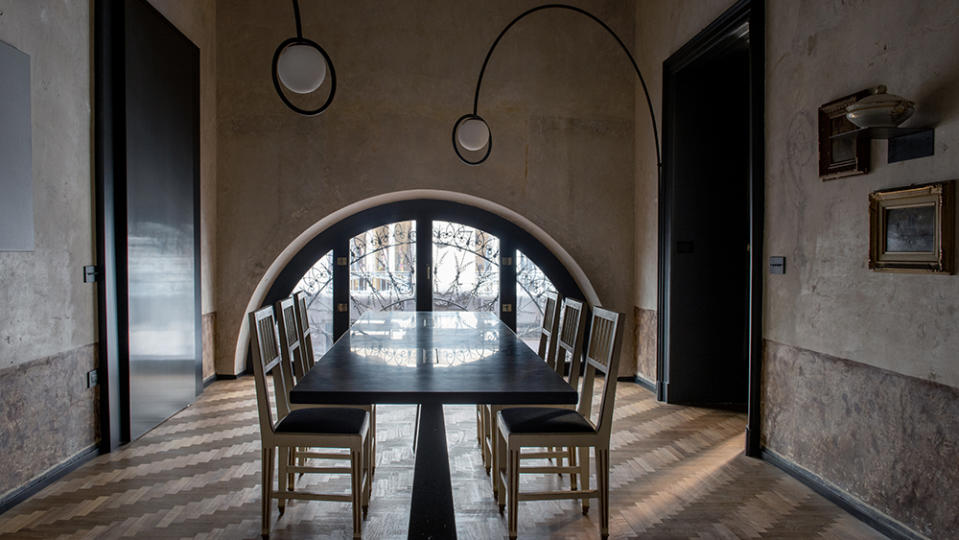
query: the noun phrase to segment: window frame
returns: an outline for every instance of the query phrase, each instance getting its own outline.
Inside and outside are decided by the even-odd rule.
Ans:
[[[349,327],[349,242],[352,237],[374,228],[398,221],[416,221],[417,236],[416,249],[416,310],[432,311],[432,283],[425,273],[432,264],[432,234],[423,236],[421,231],[432,231],[433,220],[454,222],[473,227],[497,236],[500,240],[500,319],[512,329],[516,330],[516,249],[520,250],[543,271],[557,290],[566,297],[584,298],[583,293],[568,270],[553,253],[527,231],[499,215],[465,204],[435,199],[417,199],[390,203],[361,211],[338,222],[324,230],[304,245],[278,274],[267,294],[262,305],[273,305],[277,300],[287,297],[302,277],[317,260],[329,251],[333,250],[333,293],[334,311],[333,336],[335,342]],[[347,305],[346,312],[336,308],[343,304]]]

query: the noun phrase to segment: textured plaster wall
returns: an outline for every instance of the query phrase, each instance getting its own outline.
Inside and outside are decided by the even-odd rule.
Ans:
[[[868,194],[878,189],[959,178],[959,156],[955,149],[959,126],[959,68],[954,51],[959,50],[959,4],[952,1],[805,1],[769,0],[766,5],[766,102],[765,255],[787,256],[787,275],[765,276],[764,336],[765,342],[762,418],[763,444],[838,487],[928,535],[954,530],[953,492],[927,488],[943,467],[952,467],[953,428],[947,415],[954,409],[959,372],[959,276],[875,273],[866,268],[868,232]],[[873,142],[870,174],[825,183],[818,179],[816,110],[824,102],[879,84],[916,101],[920,110],[908,125],[936,125],[935,156],[887,165],[885,142]],[[661,114],[662,61],[734,2],[640,2],[636,7],[636,56],[648,79],[657,113]],[[636,124],[636,301],[638,308],[656,308],[656,174],[642,93],[637,87]],[[895,463],[874,474],[877,464]]]
[[[771,1],[767,3],[766,144],[766,255],[786,255],[788,272],[783,276],[767,276],[765,292],[765,336],[772,340],[959,387],[959,334],[954,331],[959,318],[959,278],[952,276],[881,274],[866,269],[868,230],[867,195],[878,189],[959,177],[959,155],[954,148],[959,126],[959,69],[953,52],[959,48],[959,4],[949,1],[904,2],[890,0],[871,2],[808,1]],[[824,102],[877,84],[886,84],[891,92],[912,98],[920,109],[908,125],[936,125],[936,156],[886,165],[886,142],[873,142],[870,174],[824,183],[818,179],[816,110]],[[661,115],[662,61],[733,2],[643,2],[636,4],[636,56],[648,80],[657,113]],[[643,95],[637,87],[636,124],[636,304],[652,310],[656,305],[656,172]]]
[[[643,317],[639,324],[636,373],[649,380],[656,381],[656,359],[657,343],[647,343],[656,339],[658,248],[658,173],[654,138],[648,105],[642,87],[637,81],[635,88],[635,130],[634,153],[635,160],[634,227],[634,309],[642,310]],[[642,0],[634,4],[636,22],[634,46],[634,56],[646,82],[655,113],[656,127],[662,135],[662,115],[663,61],[733,4],[732,0],[684,0],[668,1]]]
[[[216,94],[216,0],[148,0],[151,4],[169,20],[200,49],[200,180],[201,214],[200,218],[201,236],[201,286],[203,325],[203,378],[214,375],[214,346],[212,342],[216,308],[214,278],[216,271],[217,153]]]
[[[91,125],[91,23],[89,2],[0,0],[0,39],[30,55],[35,248],[32,252],[0,252],[0,453],[0,498],[94,444],[98,437],[95,412],[96,390],[86,388],[84,374],[95,366],[95,285],[82,283],[81,267],[95,262],[94,243]]]
[[[31,56],[31,86],[35,250],[30,252],[0,252],[0,358],[0,370],[82,347],[95,342],[95,285],[82,283],[82,266],[95,262],[94,241],[91,129],[91,23],[89,2],[77,2],[0,0],[0,39]]]
[[[959,276],[890,274],[870,271],[866,266],[868,234],[868,193],[880,189],[959,177],[959,65],[955,56],[959,46],[959,3],[950,0],[914,2],[889,0],[866,2],[773,2],[769,4],[767,42],[766,254],[787,256],[787,275],[766,276],[765,337],[778,342],[860,362],[959,388]],[[935,156],[887,165],[885,142],[873,142],[870,174],[822,183],[818,178],[816,110],[821,103],[882,83],[892,92],[916,101],[919,112],[905,125],[935,125]]]
[[[330,109],[317,118],[300,117],[284,107],[271,86],[270,63],[275,46],[294,33],[292,13],[287,4],[232,0],[217,2],[218,82],[217,372],[233,373],[245,367],[234,365],[233,353],[247,301],[270,262],[301,232],[335,210],[374,195],[419,188],[450,190],[484,198],[523,214],[557,240],[583,268],[604,304],[632,316],[633,280],[633,72],[614,40],[588,19],[569,12],[543,12],[519,23],[498,47],[486,73],[479,107],[491,126],[495,143],[490,160],[479,168],[460,164],[451,148],[450,131],[455,119],[471,110],[476,78],[489,45],[506,23],[535,2],[494,1],[352,2],[313,1],[302,4],[304,36],[317,40],[330,53],[339,77],[336,96]],[[633,36],[633,6],[612,0],[575,2],[601,17],[630,44]],[[630,361],[633,340],[628,334],[624,341]],[[623,373],[633,373],[633,362],[624,361]]]

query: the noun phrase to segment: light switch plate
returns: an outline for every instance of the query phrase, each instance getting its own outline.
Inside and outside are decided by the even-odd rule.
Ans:
[[[769,256],[769,274],[786,274],[786,258],[783,256]]]

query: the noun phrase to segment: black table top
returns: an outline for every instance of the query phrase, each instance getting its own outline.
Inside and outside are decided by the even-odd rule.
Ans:
[[[290,396],[292,403],[364,404],[375,403],[407,404],[422,403],[477,404],[574,404],[577,399],[577,392],[572,388],[492,313],[454,312],[367,312],[333,346],[292,390]]]

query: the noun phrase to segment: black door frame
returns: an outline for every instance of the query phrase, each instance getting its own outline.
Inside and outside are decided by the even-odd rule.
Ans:
[[[749,304],[747,320],[749,369],[748,394],[748,413],[745,452],[748,456],[759,457],[762,345],[764,189],[764,128],[765,0],[740,0],[667,59],[663,65],[663,128],[664,164],[659,187],[659,208],[657,330],[657,398],[662,401],[665,396],[664,380],[666,360],[669,354],[669,302],[671,266],[673,186],[676,174],[668,150],[675,145],[675,99],[672,89],[679,70],[728,42],[744,24],[748,24],[749,54],[749,104],[750,114],[748,195],[749,219]]]

